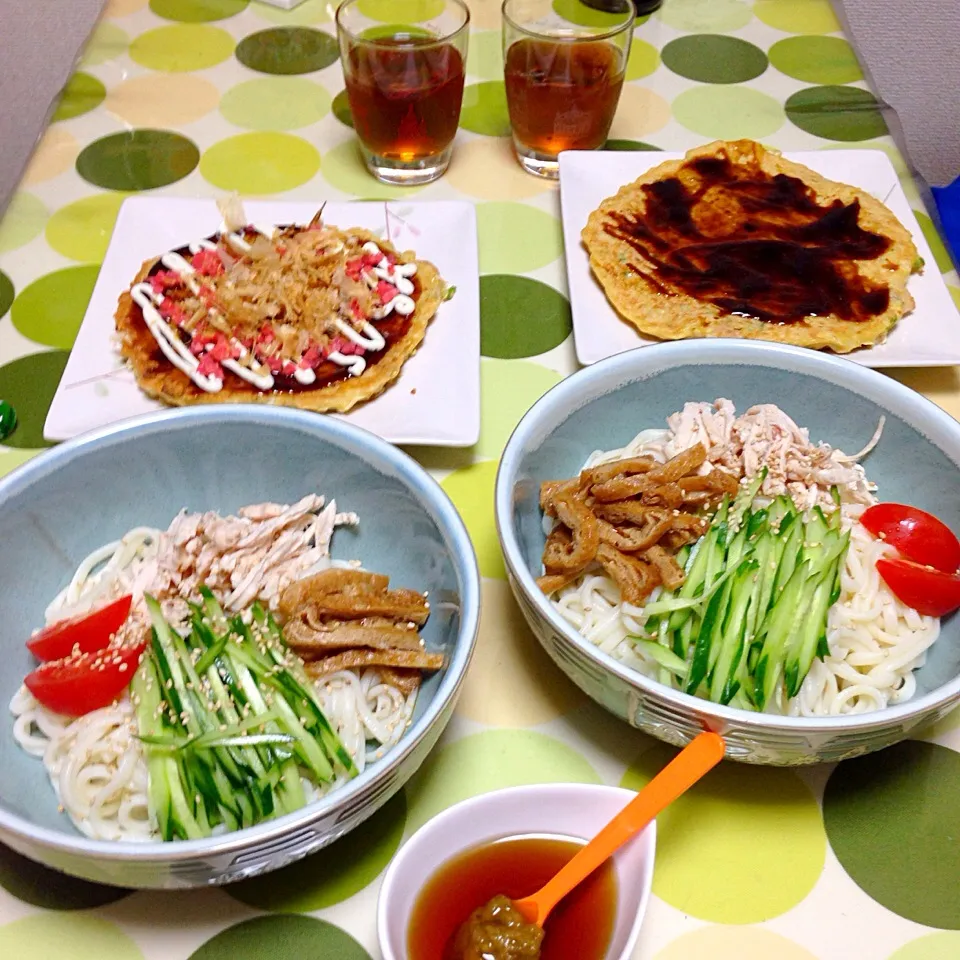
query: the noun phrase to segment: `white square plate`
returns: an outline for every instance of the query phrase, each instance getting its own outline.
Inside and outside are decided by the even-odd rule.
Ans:
[[[938,366],[960,364],[960,318],[888,156],[877,150],[827,150],[784,153],[786,158],[804,164],[827,178],[859,187],[885,203],[911,234],[925,264],[923,272],[910,277],[908,288],[916,302],[915,310],[899,322],[884,343],[843,355],[868,367]],[[588,256],[579,236],[591,213],[606,199],[659,163],[684,158],[682,153],[568,151],[559,156],[563,232],[577,357],[582,364],[590,364],[627,350],[657,342],[643,336],[616,313],[590,269]]]
[[[454,297],[440,306],[417,353],[406,362],[400,375],[379,397],[337,417],[364,428],[393,443],[469,447],[478,441],[480,421],[480,353],[479,274],[475,212],[471,203],[455,201],[432,202],[330,202],[324,208],[324,221],[343,228],[364,227],[435,264],[446,282],[457,287]],[[140,392],[132,372],[122,364],[114,344],[114,315],[120,293],[128,288],[145,260],[217,232],[223,222],[214,201],[159,197],[135,197],[124,202],[79,333],[47,417],[43,434],[49,440],[58,441],[163,407]],[[245,202],[248,219],[259,224],[309,223],[320,202]]]

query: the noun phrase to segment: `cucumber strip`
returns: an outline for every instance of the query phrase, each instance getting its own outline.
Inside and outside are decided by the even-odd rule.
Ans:
[[[686,677],[690,666],[682,659],[665,647],[644,638],[630,636],[626,639],[631,641],[638,650],[654,659],[661,667],[669,673],[682,679]]]
[[[824,631],[828,611],[830,591],[833,571],[829,570],[818,578],[807,608],[806,618],[797,634],[792,640],[786,658],[784,669],[784,678],[788,697],[796,696],[812,664],[821,635]]]
[[[714,594],[708,604],[703,616],[695,642],[690,668],[684,692],[695,694],[706,675],[709,661],[709,648],[715,622],[722,612],[721,608],[725,599],[725,589]]]
[[[726,570],[699,596],[687,599],[672,596],[666,599],[662,598],[643,607],[645,612],[649,611],[656,615],[705,606],[714,593],[724,585],[736,572],[736,564]]]
[[[735,674],[744,645],[748,621],[748,613],[750,605],[754,598],[754,588],[757,571],[757,564],[755,560],[742,562],[732,583],[731,591],[732,603],[724,624],[720,643],[716,644],[717,652],[710,679],[710,699],[716,702],[721,702],[725,690],[731,689],[736,681]]]
[[[688,564],[685,580],[676,596],[682,599],[690,599],[701,594],[707,581],[706,576],[709,565],[713,562],[712,558],[717,546],[717,541],[721,532],[720,528],[725,520],[728,501],[725,497],[721,507],[707,532],[695,545]],[[678,631],[691,614],[688,610],[678,610],[671,614],[669,625],[671,631]]]
[[[746,515],[752,508],[753,502],[756,498],[762,485],[768,474],[768,468],[764,465],[747,484],[742,485],[736,495],[730,510],[729,521],[731,526],[735,529],[741,525]]]
[[[765,626],[766,633],[755,671],[755,701],[761,710],[771,701],[782,676],[784,651],[792,634],[798,627],[806,611],[801,602],[806,584],[810,577],[810,564],[806,562],[795,569],[770,614],[770,624]]]

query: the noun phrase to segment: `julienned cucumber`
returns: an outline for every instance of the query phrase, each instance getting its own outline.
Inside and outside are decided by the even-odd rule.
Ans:
[[[133,680],[132,695],[137,714],[139,734],[147,755],[150,805],[163,839],[193,839],[210,835],[217,826],[236,830],[297,809],[307,802],[300,774],[319,786],[333,780],[337,772],[353,777],[358,771],[324,714],[316,691],[296,658],[283,647],[281,632],[270,615],[257,606],[251,610],[250,625],[240,617],[227,618],[213,594],[203,588],[201,604],[191,606],[190,632],[184,637],[165,621],[159,603],[149,595],[145,597],[152,621],[152,642]]]
[[[765,477],[765,470],[742,488],[733,501],[724,500],[704,536],[685,557],[685,581],[676,592],[665,592],[647,607],[646,636],[631,638],[639,652],[656,662],[659,678],[681,689],[720,703],[761,710],[773,701],[796,696],[814,660],[828,653],[826,634],[828,611],[839,595],[840,570],[849,544],[849,533],[841,533],[839,508],[826,515],[818,506],[802,516],[791,498],[782,494],[764,508],[753,510],[753,503]]]

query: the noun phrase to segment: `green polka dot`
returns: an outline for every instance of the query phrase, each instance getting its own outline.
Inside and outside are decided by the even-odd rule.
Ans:
[[[64,256],[74,260],[96,263],[100,263],[104,258],[120,207],[125,197],[121,194],[100,194],[78,200],[59,209],[51,217],[46,226],[46,238],[51,247]]]
[[[67,120],[84,114],[96,108],[104,100],[106,93],[105,85],[94,76],[81,72],[77,72],[69,79],[61,94],[51,119],[53,122]]]
[[[708,925],[682,934],[657,953],[652,960],[819,960],[812,953],[792,940],[763,927],[749,926]]]
[[[825,862],[826,840],[816,799],[793,771],[724,762],[658,817],[658,853],[652,888],[657,895],[683,913],[707,921],[726,924],[753,924],[776,917],[802,902],[818,880]],[[677,752],[664,744],[656,744],[639,756],[625,775],[621,785],[639,791]]]
[[[786,101],[786,115],[796,126],[811,134],[831,140],[849,142],[867,140],[887,133],[887,127],[875,97],[868,91],[854,87],[830,85],[803,89],[792,95]]]
[[[626,81],[639,79],[650,75],[656,70],[660,62],[660,53],[655,46],[635,37],[632,41],[625,76]]]
[[[457,508],[466,526],[475,550],[481,574],[485,577],[505,579],[506,575],[497,534],[493,510],[494,487],[498,464],[494,461],[483,461],[454,471],[442,480],[441,484]]]
[[[472,132],[489,136],[508,136],[511,132],[506,97],[504,81],[485,81],[480,83],[468,85],[464,91],[460,120],[460,126]]]
[[[351,128],[354,126],[347,92],[345,88],[333,98],[332,105],[332,111],[335,117],[343,124]]]
[[[93,66],[109,62],[126,53],[130,42],[127,34],[119,27],[114,24],[104,21],[99,24],[94,31],[89,42],[84,51],[81,62],[82,66]]]
[[[257,195],[278,193],[292,189],[309,181],[320,169],[320,155],[314,147],[305,140],[291,134],[271,132],[256,132],[242,134],[220,141],[205,151],[200,163],[200,171],[205,179],[219,189]]]
[[[371,176],[364,165],[356,139],[346,141],[324,155],[322,171],[323,177],[331,186],[351,196],[379,200],[408,197],[418,192],[423,187],[403,187],[382,183]]]
[[[660,151],[662,148],[644,142],[626,139],[611,139],[606,142],[603,149],[613,151]]]
[[[336,4],[330,0],[307,0],[290,11],[260,2],[254,3],[253,7],[258,16],[269,21],[289,26],[294,25],[310,25],[331,21],[333,12],[336,8]]]
[[[129,895],[132,891],[90,882],[58,872],[37,863],[0,844],[0,885],[9,893],[24,903],[50,910],[71,910],[84,909],[106,905]],[[27,455],[24,460],[35,454],[35,451],[24,451]],[[0,471],[3,471],[4,459],[0,454]]]
[[[937,268],[943,273],[947,273],[954,268],[948,251],[938,231],[929,215],[919,210],[913,210],[923,234],[932,251]]]
[[[402,790],[359,828],[321,851],[280,870],[224,887],[225,892],[254,908],[285,913],[305,913],[323,909],[346,900],[367,887],[380,875],[398,849],[406,821],[406,801]]]
[[[236,46],[236,58],[248,68],[262,73],[286,75],[301,74],[321,70],[337,61],[339,53],[336,40],[329,33],[305,27],[277,27],[258,32],[248,36]]]
[[[767,55],[753,44],[738,38],[707,34],[697,34],[676,39],[667,44],[662,51],[662,62],[674,73],[698,82],[718,84],[729,84],[740,83],[759,77],[768,67]]]
[[[541,396],[562,380],[562,376],[554,371],[534,363],[516,360],[510,361],[484,358],[481,363],[481,395],[482,409],[480,438],[474,450],[476,457],[498,459],[514,429],[524,415]]]
[[[438,16],[443,13],[445,5],[443,0],[360,0],[357,6],[358,11],[368,18],[385,22],[396,22],[413,23],[422,22]]]
[[[557,346],[565,340],[571,331],[571,308],[567,298],[552,287],[538,280],[526,277],[509,275],[486,275],[480,280],[481,316],[481,351],[484,356],[508,359],[532,356],[543,353]]]
[[[461,738],[434,751],[421,769],[408,784],[410,811],[408,830],[410,834],[437,814],[456,803],[477,795],[512,786],[553,782],[600,783],[599,775],[583,756],[567,744],[541,733],[519,729],[498,729],[486,731]]]
[[[906,741],[882,751],[842,763],[833,772],[827,784],[823,804],[825,825],[832,849],[851,878],[862,890],[889,910],[913,922],[946,929],[960,930],[960,897],[956,896],[960,867],[957,813],[960,808],[960,753],[928,742]]]
[[[798,34],[825,34],[841,31],[841,26],[833,10],[830,0],[791,0],[787,2],[780,0],[757,0],[754,4],[754,14],[766,24],[782,31]]]
[[[956,960],[960,955],[960,934],[953,932],[938,932],[923,936],[906,944],[891,954],[888,960]]]
[[[140,65],[153,70],[176,73],[200,70],[214,66],[228,59],[234,51],[236,41],[228,32],[220,28],[205,25],[186,24],[161,27],[146,32],[135,38],[130,47],[130,58]]]
[[[21,334],[37,343],[63,349],[71,348],[84,315],[99,272],[99,266],[89,265],[61,269],[42,276],[22,290],[14,301],[11,314],[13,325]]]
[[[6,450],[0,446],[0,477],[5,476],[15,469],[28,461],[42,451],[34,449],[12,450]],[[0,877],[0,885],[7,886],[11,892],[15,892],[15,881],[11,881],[9,885],[6,879]],[[5,439],[5,443],[9,444],[9,437]],[[27,900],[27,896],[21,896],[21,899]],[[0,873],[2,873],[2,867],[0,867]],[[42,896],[41,892],[36,896]]]
[[[14,300],[15,294],[15,289],[13,283],[6,274],[0,271],[0,318],[4,317]]]
[[[330,112],[331,97],[323,87],[309,80],[297,77],[266,77],[247,81],[231,88],[223,95],[220,105],[221,112],[226,119],[237,126],[257,130],[284,130],[297,129],[317,122]]]
[[[143,960],[143,956],[136,944],[119,926],[101,918],[83,913],[52,913],[42,912],[0,926],[0,956],[14,960],[107,960]]]
[[[232,17],[241,12],[248,6],[250,0],[150,0],[150,9],[159,16],[169,20],[191,23],[202,23],[221,20]]]
[[[85,180],[99,187],[120,191],[138,191],[162,187],[182,179],[191,173],[198,164],[200,152],[192,141],[176,133],[164,130],[134,129],[106,136],[88,145],[77,158],[76,169]]]
[[[658,12],[658,19],[680,31],[693,33],[734,31],[743,27],[754,17],[750,4],[744,0],[669,0]]]
[[[331,923],[311,917],[291,915],[257,917],[234,925],[214,936],[190,955],[189,960],[293,960],[297,958],[313,960],[372,960],[366,950],[346,932]]]
[[[503,77],[503,60],[501,31],[474,31],[469,38],[469,46],[466,67],[466,72],[471,75],[477,76],[484,80],[495,80]]]
[[[789,76],[808,83],[827,84],[841,84],[862,80],[863,74],[856,56],[850,44],[842,37],[803,36],[786,38],[775,43],[769,50],[770,61],[776,69]]]
[[[562,251],[562,240],[559,220],[547,211],[525,204],[510,202],[489,202],[476,205],[481,273],[526,273],[546,265],[559,257]]]
[[[32,194],[22,191],[14,194],[0,222],[0,252],[6,252],[25,245],[41,233],[48,218],[48,211],[42,202]]]
[[[561,17],[572,23],[580,26],[604,28],[612,28],[623,22],[623,14],[605,12],[589,6],[580,0],[553,0],[552,9]]]
[[[743,138],[761,139],[779,130],[784,121],[783,106],[778,100],[753,88],[733,85],[735,86],[700,86],[683,91],[673,102],[674,117],[686,128],[705,137],[733,140]]]

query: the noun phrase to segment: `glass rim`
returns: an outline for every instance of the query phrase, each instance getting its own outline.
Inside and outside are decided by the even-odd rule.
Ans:
[[[361,0],[341,0],[336,10],[334,20],[338,34],[344,34],[356,43],[374,46],[388,46],[392,49],[421,49],[425,47],[449,42],[471,27],[470,9],[464,0],[444,0],[460,8],[464,15],[463,23],[455,29],[440,36],[419,38],[411,36],[409,40],[398,41],[391,37],[367,38],[360,36],[342,22],[341,15],[347,8],[357,5]]]
[[[621,24],[613,28],[595,34],[576,36],[565,36],[549,33],[523,26],[515,21],[507,12],[507,7],[511,0],[503,0],[501,7],[501,12],[504,25],[508,24],[513,29],[530,37],[561,43],[577,43],[590,42],[610,39],[632,29],[636,22],[637,18],[636,10],[631,0],[625,0],[627,19]],[[345,3],[352,0],[344,0]]]

